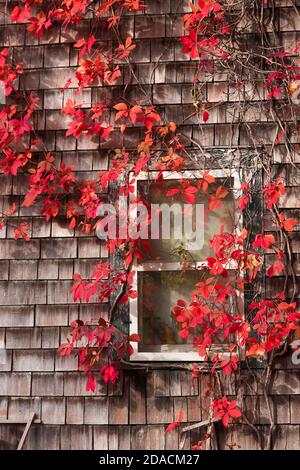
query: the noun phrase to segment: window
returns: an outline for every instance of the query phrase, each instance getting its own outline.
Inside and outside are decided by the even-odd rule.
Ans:
[[[136,260],[134,266],[136,272],[134,288],[138,291],[137,299],[130,299],[130,333],[138,332],[142,340],[140,344],[133,343],[134,353],[131,360],[148,361],[197,361],[201,359],[192,346],[193,337],[183,341],[178,334],[179,330],[171,310],[179,298],[187,300],[196,283],[204,280],[208,271],[198,269],[206,265],[205,259],[212,254],[209,243],[213,235],[219,233],[222,225],[228,233],[241,220],[237,215],[235,200],[240,188],[239,178],[236,172],[224,170],[210,170],[209,174],[215,177],[215,182],[209,184],[207,192],[197,191],[194,195],[193,204],[187,204],[190,200],[189,194],[185,195],[182,188],[197,184],[203,175],[200,171],[163,172],[162,179],[157,180],[158,172],[141,173],[135,181],[134,191],[131,195],[131,201],[135,202],[138,197],[148,202],[148,210],[151,203],[151,222],[156,219],[154,225],[160,234],[149,235],[148,249],[142,260]],[[221,184],[225,189],[227,185],[234,191],[228,191],[221,207],[208,211],[209,198]],[[165,217],[156,210],[157,205],[163,205],[166,210]],[[179,219],[184,214],[191,223],[185,223],[185,218]],[[229,266],[233,277],[235,266]],[[179,238],[179,225],[182,232]],[[137,210],[134,216],[139,216]]]

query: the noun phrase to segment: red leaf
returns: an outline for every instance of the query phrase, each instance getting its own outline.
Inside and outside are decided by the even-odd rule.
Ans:
[[[281,142],[284,135],[284,131],[281,131],[278,135],[278,136],[275,143],[277,145]]]
[[[94,392],[96,387],[96,381],[92,373],[90,371],[86,385],[86,391],[90,391]]]
[[[114,104],[113,108],[119,111],[122,110],[127,110],[127,105],[124,103],[119,103],[115,105]]]
[[[216,197],[219,199],[224,199],[229,193],[229,191],[222,186],[219,186],[216,191]]]
[[[128,57],[128,56],[132,50],[137,46],[133,44],[132,43],[132,36],[131,38],[130,36],[126,38],[125,45],[121,44],[114,50],[119,51],[120,51],[120,54],[118,54],[118,58],[121,59]]]
[[[14,202],[9,208],[6,213],[8,217],[9,216],[10,216],[14,214],[16,210],[16,205]]]
[[[209,114],[207,110],[206,109],[203,113],[203,122],[205,123],[207,122],[209,118]]]
[[[185,198],[187,202],[191,204],[195,203],[195,198],[194,194],[186,193],[185,194]]]
[[[187,186],[189,187],[185,188],[185,193],[195,193],[199,190],[194,186]]]
[[[137,342],[141,342],[141,339],[139,335],[137,334],[134,334],[130,335],[128,339],[130,340],[128,341]]]
[[[295,219],[288,219],[283,221],[283,226],[286,231],[291,231],[293,230],[295,225],[297,225],[298,221]]]
[[[228,411],[229,415],[233,418],[238,418],[242,416],[240,415],[242,415],[240,410],[236,408],[234,409],[229,409]]]
[[[229,416],[228,412],[224,412],[226,413],[224,414],[222,420],[222,424],[225,426],[223,427],[227,427],[229,423]]]
[[[64,356],[70,356],[71,353],[73,349],[73,345],[68,341],[68,342],[63,344],[59,346],[58,351],[59,355],[63,357]]]
[[[110,382],[114,384],[119,375],[119,370],[115,367],[114,366],[112,362],[111,364],[107,364],[103,365],[100,371],[100,374],[103,374],[104,382],[106,383]]]
[[[74,217],[73,216],[69,225],[70,230],[71,229],[74,229],[76,225],[76,218]]]
[[[173,430],[178,426],[177,423],[178,422],[174,422],[170,424],[169,424],[165,430],[165,432],[169,432]]]
[[[267,275],[268,277],[272,277],[275,275],[279,275],[284,269],[284,265],[283,263],[279,261],[275,261],[275,263],[270,266],[267,271]]]
[[[177,188],[172,188],[174,189],[170,189],[166,194],[166,196],[174,196],[174,195],[179,193],[179,189]]]
[[[249,197],[246,193],[246,195],[244,195],[240,198],[239,203],[239,208],[242,210],[240,211],[244,211],[244,210],[246,207],[249,201]]]
[[[180,411],[178,415],[178,417],[176,421],[168,425],[166,429],[165,428],[165,432],[168,432],[173,430],[180,425],[180,424],[183,420],[184,416],[184,412],[182,411]]]

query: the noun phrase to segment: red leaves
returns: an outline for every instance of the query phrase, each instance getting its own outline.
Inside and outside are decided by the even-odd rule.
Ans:
[[[271,209],[273,205],[275,205],[278,203],[279,199],[286,191],[285,192],[285,187],[281,180],[279,178],[275,183],[271,183],[263,189],[263,195],[268,209]]]
[[[25,166],[31,157],[33,155],[29,152],[17,154],[15,154],[12,150],[3,148],[3,154],[6,156],[1,160],[0,164],[0,168],[4,171],[4,174],[11,174],[15,176],[17,175],[18,169]]]
[[[40,11],[38,15],[38,17],[33,17],[29,18],[29,25],[27,28],[28,31],[34,34],[37,38],[41,37],[44,32],[52,25],[52,23],[50,19],[50,12],[49,12],[47,17],[44,12]]]
[[[222,186],[219,186],[216,191],[216,192],[215,196],[210,196],[209,201],[209,210],[212,210],[217,209],[222,207],[222,199],[225,199],[229,192],[227,189]]]
[[[115,81],[117,78],[121,76],[121,72],[119,66],[116,66],[111,69],[106,69],[104,73],[104,82],[110,85],[112,85]]]
[[[294,226],[298,224],[298,221],[295,219],[289,219],[282,221],[282,225],[284,229],[284,230],[288,231],[292,231],[294,227]]]
[[[299,312],[295,312],[296,304],[294,303],[289,304],[285,302],[278,303],[278,299],[273,300],[263,300],[259,302],[252,302],[249,307],[251,312],[257,311],[252,321],[253,325],[252,327],[256,334],[256,337],[252,336],[247,339],[247,344],[251,346],[247,347],[246,356],[262,356],[266,353],[278,348],[286,341],[292,331],[296,330],[299,326],[300,322],[300,316]]]
[[[74,302],[75,302],[82,299],[85,292],[84,287],[85,287],[85,283],[79,274],[74,274],[73,276],[73,280],[75,281],[70,290],[70,293],[73,293],[73,298]]]
[[[28,116],[25,116],[24,118],[20,120],[18,119],[14,119],[10,121],[11,129],[12,132],[15,137],[17,137],[21,136],[26,132],[30,132],[32,129],[30,124],[28,124]]]
[[[130,121],[134,124],[136,123],[137,117],[138,115],[143,114],[143,111],[140,106],[134,106],[130,108],[129,109],[125,103],[119,103],[112,107],[117,111],[115,118],[116,121],[120,119],[121,118],[125,118],[129,117]]]
[[[91,85],[95,80],[99,78],[104,81],[112,82],[111,72],[108,65],[107,59],[99,53],[95,53],[97,54],[91,59],[86,59],[82,61],[76,72],[76,77],[78,81],[79,89],[81,89]],[[108,80],[106,78],[106,73],[110,73]]]
[[[112,363],[110,364],[104,364],[100,370],[100,374],[103,375],[104,382],[107,383],[109,382],[113,384],[115,383],[119,375],[119,370],[116,366],[116,365]]]
[[[249,202],[249,196],[246,194],[244,194],[239,200],[239,207],[241,211],[244,211],[247,206]]]
[[[199,355],[204,356],[206,347],[211,345],[211,327],[214,321],[210,316],[211,311],[209,306],[204,304],[206,303],[201,300],[194,300],[189,304],[187,304],[181,299],[177,301],[177,305],[172,310],[172,314],[176,316],[176,320],[180,325],[180,329],[179,333],[182,339],[187,339],[194,329],[199,326],[199,331],[206,330],[204,334],[204,338],[200,337],[199,332],[195,345],[199,350]]]
[[[1,50],[0,55],[0,81],[4,84],[5,90],[5,96],[8,96],[14,89],[13,84],[17,77],[19,75],[23,73],[23,69],[20,63],[15,66],[11,65],[13,64],[9,61],[9,50],[5,48]]]
[[[187,182],[183,182],[180,188],[173,188],[168,190],[166,194],[167,197],[171,197],[177,195],[177,194],[183,196],[187,203],[194,203],[196,199],[195,195],[198,191],[197,187],[191,185]]]
[[[104,190],[108,187],[109,182],[115,181],[117,180],[119,176],[125,169],[128,163],[129,158],[129,154],[123,150],[122,151],[118,149],[112,159],[112,164],[110,169],[105,172],[101,175],[101,185]]]
[[[108,24],[108,28],[110,29],[116,26],[118,23],[120,19],[120,15],[114,15],[110,17],[107,20]]]
[[[70,118],[66,135],[77,139],[94,134],[101,140],[108,138],[113,130],[110,113],[113,106],[116,121],[121,124],[121,135],[125,132],[126,126],[140,124],[138,131],[143,127],[144,134],[133,152],[116,151],[116,156],[108,170],[101,173],[96,181],[87,181],[76,185],[72,167],[56,166],[52,155],[31,159],[31,152],[24,143],[26,138],[37,148],[37,142],[30,140],[31,126],[37,119],[30,119],[36,105],[36,98],[30,97],[28,107],[20,100],[17,105],[5,106],[0,112],[1,170],[6,174],[17,175],[20,171],[30,174],[30,186],[22,206],[31,206],[38,196],[42,196],[43,204],[42,212],[48,220],[66,212],[70,230],[76,227],[88,234],[97,224],[96,214],[100,203],[99,189],[107,189],[110,182],[117,182],[131,170],[136,175],[146,168],[154,155],[159,154],[157,168],[162,179],[164,169],[180,171],[186,163],[186,143],[174,122],[162,122],[160,115],[153,106],[144,105],[144,98],[119,103],[115,101],[78,105],[69,99],[61,111]],[[260,354],[278,347],[297,323],[299,314],[289,305],[258,304],[253,322],[245,321],[240,312],[235,291],[244,286],[237,273],[243,273],[251,281],[261,266],[261,255],[248,249],[249,243],[243,243],[247,235],[222,234],[213,238],[209,248],[214,253],[206,259],[203,282],[198,282],[190,299],[180,299],[172,311],[180,327],[180,337],[194,340],[195,347],[201,356],[209,355],[216,340],[236,338],[236,348],[247,343],[251,353]],[[68,356],[75,350],[81,367],[87,374],[87,390],[95,391],[97,378],[100,374],[104,381],[115,383],[119,374],[118,361],[132,353],[130,342],[140,341],[139,335],[126,336],[113,325],[101,318],[97,326],[78,321],[71,325],[72,331],[70,340],[59,348],[61,356]],[[226,58],[223,35],[228,33],[223,7],[217,0],[202,0],[195,5],[191,3],[191,12],[184,16],[185,36],[180,39],[183,49],[192,59],[199,58],[198,71],[194,81],[196,87],[201,74],[209,73],[216,61]],[[80,64],[76,72],[78,91],[90,85],[112,84],[121,75],[118,60],[127,58],[136,46],[129,36],[111,53],[97,43],[96,51],[95,36],[91,34],[77,40],[73,46],[79,52]],[[27,30],[39,38],[54,24],[77,27],[91,3],[86,0],[64,0],[44,11],[39,11],[47,2],[27,0],[12,9],[11,19],[18,23],[29,22]],[[106,263],[98,266],[89,280],[75,275],[71,291],[75,301],[89,301],[94,295],[100,303],[121,292],[120,303],[126,303],[129,298],[136,298],[137,294],[133,287],[132,272],[128,274],[127,269],[118,273]],[[137,10],[144,9],[140,0],[106,0],[99,5],[96,16],[101,18],[96,26],[114,29],[124,9]],[[299,90],[298,79],[290,77],[282,70],[271,71],[267,79],[268,99],[279,99],[287,91],[293,97]],[[207,192],[210,184],[216,179],[206,171],[198,182],[188,181],[168,190],[167,196],[178,197],[189,203],[194,203],[199,191]],[[14,81],[23,70],[19,63],[14,67],[8,58],[8,51],[3,49],[0,56],[0,80],[4,82],[6,95],[12,93]],[[124,255],[125,268],[130,268],[135,257],[141,258],[141,244],[128,240],[110,240],[109,246],[114,249],[121,248]],[[218,418],[227,426],[230,417],[240,417],[240,411],[224,397],[213,404]],[[280,180],[269,184],[263,191],[267,207],[272,210],[286,190]],[[209,195],[209,210],[219,209],[228,193],[227,188],[219,186],[214,195]],[[257,234],[252,248],[267,250],[275,245],[274,235]],[[225,374],[229,375],[238,369],[238,358],[233,356],[217,362]],[[198,116],[205,124],[210,120],[209,112],[201,100],[194,96]],[[282,274],[285,265],[278,252],[276,262],[266,271],[269,277]],[[277,222],[279,228],[285,231],[292,231],[297,221],[279,214]],[[29,239],[29,226],[23,221],[14,231],[15,239]],[[241,211],[247,207],[252,193],[245,184],[239,203]],[[126,195],[134,192],[134,180],[125,178],[119,193]],[[182,411],[176,421],[167,427],[167,432],[179,426],[183,419]],[[279,145],[286,136],[281,129],[274,144]],[[273,70],[285,54],[281,51],[272,64]],[[237,267],[234,282],[230,277],[233,270],[227,266],[232,264]],[[121,148],[127,140],[118,135]],[[238,82],[238,88],[244,89],[244,82]],[[63,90],[71,84],[70,79]],[[258,339],[253,339],[253,330]],[[8,211],[5,216],[13,215]]]
[[[59,346],[58,351],[59,355],[63,357],[65,356],[69,357],[73,349],[73,345],[71,344],[69,340],[67,340],[67,342]]]
[[[58,200],[53,200],[48,198],[48,199],[43,200],[43,206],[41,210],[41,213],[45,215],[47,221],[48,221],[52,218],[54,218],[58,215],[60,206],[60,204]]]
[[[132,44],[132,37],[130,36],[129,35],[126,39],[125,44],[119,44],[119,46],[114,50],[119,51],[120,51],[117,57],[120,59],[122,59],[128,57],[131,52],[135,49],[136,45],[134,44]]]
[[[145,110],[145,116],[143,119],[144,124],[146,128],[146,131],[149,132],[151,131],[153,126],[155,123],[159,123],[161,119],[160,115],[155,111],[155,107],[153,106],[148,106]]]
[[[31,8],[27,5],[25,5],[24,8],[18,6],[14,7],[11,13],[11,17],[12,21],[19,23],[23,23],[28,20],[31,14],[30,9]]]
[[[93,46],[96,40],[93,34],[88,39],[87,41],[83,38],[79,40],[75,43],[73,47],[76,48],[81,49],[79,54],[79,58],[80,60],[87,50],[89,54],[90,53],[91,53],[92,46]]]
[[[71,323],[72,332],[66,343],[62,344],[59,349],[60,356],[69,356],[74,349],[76,349],[75,355],[79,357],[79,369],[83,369],[87,376],[87,391],[95,391],[96,383],[96,373],[103,379],[105,383],[115,383],[119,376],[120,372],[120,367],[117,361],[122,359],[133,352],[130,342],[140,342],[140,337],[136,333],[128,337],[108,321],[100,317],[97,325],[90,325],[80,320],[76,320]],[[98,265],[91,278],[94,282],[88,282],[84,280],[77,274],[73,276],[75,282],[71,290],[74,295],[74,300],[89,300],[92,289],[94,294],[98,291],[98,298],[103,300],[112,294],[111,286],[113,285],[117,288],[128,279],[129,284],[132,282],[131,275],[126,273],[118,273],[109,277],[110,270],[107,263],[103,263]]]
[[[298,222],[296,219],[285,219],[285,217],[284,213],[280,213],[279,216],[279,224],[278,222],[279,227],[284,229],[285,231],[289,231],[288,232],[293,230],[296,224],[297,226]]]
[[[103,140],[107,138],[113,130],[114,128],[107,123],[109,122],[99,121],[97,119],[101,117],[106,109],[105,105],[102,103],[95,103],[91,110],[85,113],[73,101],[69,99],[64,107],[61,111],[65,114],[72,117],[73,119],[69,124],[66,132],[66,136],[71,136],[72,134],[76,140],[84,133],[87,135],[97,134],[100,136],[100,140]]]
[[[283,90],[283,88],[279,86],[273,86],[275,87],[270,88],[267,94],[266,98],[269,99],[279,99],[281,98],[281,94]]]
[[[191,450],[202,450],[203,446],[203,442],[199,440],[197,443],[191,446]]]
[[[237,408],[236,404],[236,400],[228,401],[227,397],[223,396],[221,399],[213,401],[213,409],[214,419],[218,421],[222,419],[222,424],[226,427],[227,427],[229,423],[229,419],[232,418],[236,419],[242,416],[241,411]]]
[[[61,112],[69,116],[74,116],[76,113],[76,108],[77,110],[76,103],[74,102],[70,99],[68,99],[65,105],[61,110]]]
[[[129,107],[124,103],[117,103],[113,108],[117,111],[115,119],[116,121],[122,118],[125,119],[129,118],[132,124],[139,122],[144,124],[146,129],[146,136],[145,141],[140,143],[139,148],[141,150],[148,150],[148,145],[146,142],[147,136],[149,140],[149,134],[152,130],[153,125],[161,120],[160,116],[155,110],[154,106],[149,106],[145,109],[143,109],[139,106],[135,105],[136,106]],[[126,128],[126,124],[121,125],[121,133],[123,134]]]
[[[213,345],[220,342],[221,338],[227,341],[236,338],[230,346],[230,358],[214,359],[215,364],[212,369],[212,373],[219,364],[227,376],[238,369],[238,354],[232,354],[233,348],[237,348],[248,342],[253,346],[251,332],[255,331],[258,336],[265,335],[268,330],[268,325],[264,318],[268,305],[259,306],[259,311],[254,321],[250,322],[242,316],[237,307],[236,302],[237,291],[244,288],[244,280],[235,274],[233,279],[229,279],[233,272],[227,265],[234,262],[237,267],[237,272],[249,271],[248,280],[253,279],[261,266],[260,255],[245,249],[244,242],[247,237],[247,231],[243,232],[239,235],[222,232],[218,235],[215,235],[211,241],[210,245],[216,256],[211,256],[206,259],[208,269],[211,275],[202,282],[197,283],[191,295],[191,300],[187,302],[182,299],[178,301],[172,312],[175,316],[180,328],[179,333],[182,339],[194,338],[194,346],[201,357],[208,357]],[[276,329],[270,333],[266,348],[271,349],[279,346],[283,337],[279,326],[275,323]],[[272,247],[275,240],[273,236],[267,236],[259,235],[255,240],[257,247],[265,246]],[[280,268],[281,254],[277,253],[276,269]],[[271,320],[279,321],[276,316],[272,316]],[[273,328],[274,322],[269,326]]]
[[[73,121],[69,123],[69,128],[66,132],[66,136],[70,136],[73,135],[75,139],[78,139],[84,131],[85,132],[88,128],[88,126],[84,120],[84,116],[83,112],[79,112],[76,117]]]
[[[183,45],[183,53],[189,54],[190,58],[194,59],[198,57],[198,45],[196,31],[192,30],[190,30],[187,36],[180,37],[180,41]]]
[[[27,222],[21,222],[18,228],[15,228],[14,233],[14,239],[17,240],[20,238],[22,238],[27,241],[31,238],[29,236],[28,234],[29,226]]]
[[[215,0],[204,0],[195,5],[190,3],[191,12],[183,16],[184,24],[184,28],[187,34],[179,39],[183,46],[183,53],[189,54],[190,58],[193,59],[200,57],[211,58],[218,55],[224,57],[224,53],[220,47],[220,43],[223,36],[228,33],[228,27],[224,20],[224,12],[220,4]],[[203,36],[205,39],[200,40]]]
[[[258,248],[267,249],[271,247],[275,242],[275,240],[274,236],[270,234],[265,235],[257,234],[255,240],[252,245],[254,248]]]
[[[41,160],[38,164],[36,168],[30,168],[29,172],[31,175],[29,179],[30,185],[22,205],[25,207],[31,206],[40,194],[47,195],[47,198],[43,201],[44,205],[42,209],[42,213],[46,213],[49,218],[57,215],[59,207],[59,200],[55,201],[51,199],[52,193],[70,190],[70,185],[76,181],[72,171],[74,167],[66,167],[63,161],[58,169],[54,163],[54,158],[51,153],[47,153],[44,160]]]
[[[209,171],[205,170],[203,173],[203,174],[202,178],[199,179],[197,185],[200,190],[201,188],[203,192],[206,192],[210,184],[214,183],[215,181],[215,177],[210,174]]]
[[[247,349],[246,354],[247,357],[255,356],[260,357],[264,356],[265,352],[265,347],[260,344],[256,342]]]
[[[198,191],[199,190],[195,187],[190,185],[184,189],[184,195],[186,202],[190,203],[194,203],[196,199],[195,196],[195,195]]]
[[[221,361],[220,366],[227,376],[229,376],[233,371],[237,371],[238,369],[238,357],[234,356],[231,356],[230,359],[228,359]]]
[[[138,159],[135,164],[134,167],[134,175],[136,176],[142,171],[146,169],[148,161],[149,161],[150,157],[150,153],[147,153],[141,152]]]
[[[111,133],[114,129],[113,126],[109,126],[108,123],[97,122],[93,125],[91,126],[87,133],[87,135],[95,134],[99,134],[100,140],[101,141],[107,139]]]
[[[99,102],[101,103],[96,102],[92,107],[92,112],[91,119],[97,119],[101,117],[106,110],[107,109],[104,103]]]
[[[176,421],[168,425],[166,429],[165,428],[165,432],[169,432],[173,430],[180,425],[183,420],[184,416],[184,412],[182,411],[181,411],[179,413]]]
[[[208,266],[210,269],[210,273],[216,275],[221,275],[224,273],[226,273],[226,271],[223,265],[225,264],[226,260],[219,260],[212,257],[208,257],[207,260]]]
[[[241,189],[243,193],[238,202],[238,205],[241,211],[244,211],[248,204],[250,200],[249,191],[249,183],[245,182],[241,185]]]
[[[107,300],[107,298],[115,292],[119,287],[126,286],[126,288],[123,295],[131,296],[135,294],[131,290],[132,278],[134,272],[130,272],[129,274],[125,271],[114,272],[112,268],[108,263],[102,262],[96,266],[96,268],[89,280],[83,280],[79,274],[74,274],[73,278],[75,282],[71,288],[70,292],[73,293],[74,301],[78,300],[88,302],[92,296],[97,294],[98,300],[102,302]],[[110,275],[112,279],[108,279]]]
[[[136,11],[141,11],[145,9],[144,2],[143,0],[123,0],[123,5],[129,9],[131,12],[131,10]]]
[[[177,128],[176,124],[172,121],[165,126],[159,128],[158,131],[159,135],[161,136],[165,136],[170,132],[171,132],[175,133]]]
[[[277,260],[268,268],[267,272],[267,276],[270,277],[272,277],[276,275],[280,275],[283,271],[285,267],[283,263],[279,260]]]

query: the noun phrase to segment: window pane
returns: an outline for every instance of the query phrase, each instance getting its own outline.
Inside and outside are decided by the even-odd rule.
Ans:
[[[142,198],[152,204],[165,204],[170,208],[175,209],[170,211],[170,238],[162,239],[163,229],[166,236],[168,233],[167,227],[169,219],[168,212],[158,218],[159,224],[159,239],[153,239],[149,233],[150,242],[149,245],[149,252],[144,254],[144,259],[176,261],[186,257],[188,261],[200,261],[213,254],[209,246],[209,242],[213,235],[219,233],[222,225],[225,231],[231,232],[234,224],[235,205],[233,195],[230,190],[227,195],[222,201],[222,206],[209,211],[208,208],[210,197],[215,195],[217,188],[222,184],[224,187],[232,185],[233,181],[231,178],[223,179],[219,178],[215,183],[210,184],[206,194],[201,190],[194,194],[195,198],[195,203],[189,204],[186,200],[182,190],[182,186],[179,180],[149,181],[138,181],[138,191]],[[180,189],[180,193],[177,193],[172,196],[166,196],[167,192],[173,188]],[[159,213],[152,210],[152,219]],[[179,231],[174,235],[174,227]],[[186,216],[187,224],[183,223]],[[188,222],[192,220],[192,227]],[[176,237],[180,232],[180,238]],[[188,183],[193,184],[192,180]]]
[[[189,271],[185,273],[178,271],[166,271],[156,272],[152,271],[150,272],[138,272],[139,304],[139,330],[142,340],[139,346],[139,351],[158,351],[174,349],[179,350],[192,350],[191,344],[186,347],[178,334],[178,328],[174,317],[171,313],[171,309],[176,303],[179,298],[189,299],[189,294],[195,284],[200,278],[200,273],[196,271]]]
[[[139,307],[139,333],[142,340],[139,346],[139,351],[147,352],[166,351],[191,351],[193,340],[192,336],[184,342],[178,334],[179,328],[171,311],[178,299],[190,300],[190,294],[195,288],[195,284],[206,279],[209,276],[207,271],[190,270],[185,272],[179,271],[138,271]],[[227,276],[226,281],[233,278]],[[221,307],[225,308],[225,304]]]

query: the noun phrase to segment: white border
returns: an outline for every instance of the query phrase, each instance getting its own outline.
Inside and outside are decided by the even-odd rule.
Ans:
[[[196,351],[186,352],[175,352],[171,351],[161,352],[144,352],[138,351],[138,343],[132,342],[133,353],[130,357],[130,361],[173,362],[203,362],[204,360]],[[135,259],[132,268],[135,271],[165,271],[180,270],[180,262],[147,262],[138,264]],[[239,174],[236,170],[224,169],[217,170],[205,170],[211,175],[217,178],[229,177],[234,179],[233,191],[235,200],[241,195]],[[202,178],[204,171],[194,170],[196,171],[184,170],[180,173],[176,172],[164,171],[162,173],[163,180],[172,179],[193,179],[197,180]],[[138,295],[137,298],[129,300],[129,314],[130,318],[129,329],[129,334],[138,333]],[[150,170],[149,172],[142,172],[135,178],[134,185],[134,190],[130,195],[130,201],[134,201],[137,196],[137,185],[138,181],[152,180],[156,180],[159,172]],[[236,225],[242,227],[242,213],[235,212],[235,221]],[[137,275],[135,274],[132,288],[138,291]],[[207,262],[202,262],[190,263],[195,267],[206,266]],[[227,264],[227,269],[236,269],[236,263],[231,262]],[[223,348],[219,357],[226,357],[229,353]],[[241,292],[239,300],[244,307],[243,296]],[[220,349],[220,345],[216,346]]]

